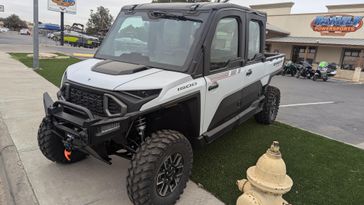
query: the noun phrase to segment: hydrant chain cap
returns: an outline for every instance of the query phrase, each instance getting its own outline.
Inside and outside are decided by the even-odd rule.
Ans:
[[[268,192],[279,194],[283,194],[287,192],[292,188],[293,182],[291,178],[286,174],[286,167],[285,163],[281,157],[279,149],[279,144],[276,140],[267,151],[267,152],[260,157],[256,165],[257,166],[250,167],[247,171],[247,177],[250,182],[255,186],[259,188]]]

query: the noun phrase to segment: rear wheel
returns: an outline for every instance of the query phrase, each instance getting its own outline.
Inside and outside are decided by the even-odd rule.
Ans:
[[[266,91],[265,96],[263,107],[263,110],[255,115],[255,118],[258,123],[266,124],[270,124],[274,122],[278,113],[280,101],[280,90],[277,88],[272,86],[268,86]]]
[[[191,173],[193,158],[192,148],[187,138],[177,131],[167,130],[162,130],[155,133],[144,141],[138,149],[136,154],[132,158],[130,167],[128,170],[129,174],[127,178],[127,189],[129,197],[135,205],[149,204],[158,205],[164,205],[175,204],[183,192],[184,189]]]
[[[329,77],[325,76],[323,77],[323,81],[327,82],[326,81],[329,79],[327,78]]]
[[[318,78],[317,74],[316,76],[315,74],[312,79],[314,81],[316,81]]]
[[[64,154],[65,148],[62,141],[59,136],[56,135],[52,132],[51,127],[51,122],[45,118],[44,118],[39,128],[38,133],[38,144],[41,151],[46,158],[54,162],[65,164],[74,163],[72,162],[77,162],[84,159],[86,156],[86,154],[82,152],[78,151],[72,151],[72,153],[69,160],[66,159]]]
[[[296,73],[296,72],[291,70],[291,74],[290,72],[292,78],[293,77],[294,77]]]

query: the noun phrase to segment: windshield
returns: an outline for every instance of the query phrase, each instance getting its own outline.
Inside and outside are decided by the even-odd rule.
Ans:
[[[104,41],[97,53],[96,57],[143,65],[178,71],[184,71],[189,58],[191,48],[196,44],[198,38],[201,34],[202,21],[199,19],[185,17],[180,14],[164,14],[153,15],[153,12],[149,13],[145,12],[138,12],[129,15],[122,13],[116,20],[113,27],[108,36]]]

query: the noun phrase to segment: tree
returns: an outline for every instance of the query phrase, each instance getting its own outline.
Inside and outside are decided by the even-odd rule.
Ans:
[[[93,10],[91,10],[90,18],[88,19],[86,32],[89,34],[97,34],[101,32],[103,32],[109,29],[113,21],[113,17],[110,13],[109,9],[103,7],[103,6],[99,6],[101,7],[98,7],[96,12],[93,12]]]
[[[25,21],[21,20],[18,15],[13,14],[8,17],[4,19],[3,18],[4,26],[12,30],[17,30],[17,31],[23,28],[28,28],[28,27]]]

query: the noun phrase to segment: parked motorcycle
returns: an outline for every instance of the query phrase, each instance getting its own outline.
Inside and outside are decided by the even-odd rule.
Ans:
[[[310,64],[306,61],[302,61],[297,64],[298,66],[298,70],[299,70],[296,75],[296,78],[300,78],[301,77],[305,78],[310,79],[314,76],[315,72],[314,70],[313,72],[312,65]]]
[[[290,74],[292,77],[296,75],[297,71],[298,70],[296,66],[292,61],[288,61],[285,65],[283,69],[282,74],[284,77],[286,74]]]
[[[337,64],[335,63],[330,63],[327,68],[328,68],[327,71],[328,76],[335,76],[337,72]]]
[[[328,79],[328,71],[327,73],[328,69],[329,63],[325,61],[321,61],[319,65],[315,72],[313,77],[312,78],[313,81],[316,81],[318,79],[323,79],[323,81],[327,81]]]

